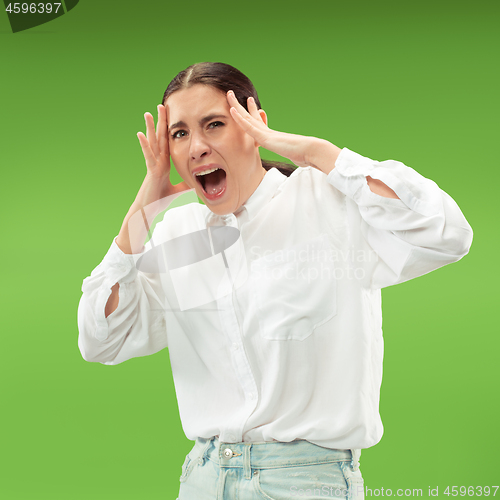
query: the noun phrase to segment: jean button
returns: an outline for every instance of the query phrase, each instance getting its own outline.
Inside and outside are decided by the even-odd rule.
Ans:
[[[225,450],[224,448],[223,454],[224,458],[228,459],[232,458],[233,454],[233,451],[231,449],[227,448]]]

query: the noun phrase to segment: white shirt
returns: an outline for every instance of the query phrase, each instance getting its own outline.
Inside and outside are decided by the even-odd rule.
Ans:
[[[140,257],[153,249],[150,241],[142,255],[125,255],[114,241],[104,259],[84,281],[78,313],[79,347],[84,359],[113,366],[134,357],[150,355],[168,346],[182,424],[187,438],[219,436],[222,442],[290,441],[301,438],[324,447],[343,449],[368,448],[377,443],[384,434],[379,409],[383,354],[381,288],[409,280],[464,257],[470,249],[473,231],[454,200],[434,183],[396,160],[377,162],[344,148],[328,176],[313,167],[298,168],[289,178],[274,168],[268,171],[255,191],[236,213],[220,217],[198,202],[169,210],[154,230],[153,241],[158,250],[163,242],[181,241],[180,236],[209,233],[207,227],[228,225],[238,229],[239,239],[222,253],[214,250],[209,258],[171,269],[164,250],[162,272],[147,272],[136,267]],[[383,198],[369,189],[366,179],[368,175],[392,188],[401,199]],[[120,283],[118,308],[106,318],[104,312],[112,284]]]

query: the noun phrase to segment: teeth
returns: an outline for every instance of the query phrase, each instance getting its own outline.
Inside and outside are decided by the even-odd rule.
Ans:
[[[206,175],[215,171],[219,169],[218,166],[217,168],[211,169],[205,171],[199,172],[195,174],[197,176]]]

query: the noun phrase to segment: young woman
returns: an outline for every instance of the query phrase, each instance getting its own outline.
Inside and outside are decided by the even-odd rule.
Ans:
[[[168,346],[181,418],[187,438],[196,441],[182,468],[179,499],[259,499],[347,497],[363,498],[363,481],[359,468],[360,451],[379,442],[383,429],[379,413],[379,396],[382,372],[381,288],[420,276],[466,255],[472,242],[472,230],[454,200],[433,182],[398,161],[375,161],[321,139],[270,130],[255,89],[248,78],[232,66],[220,63],[199,63],[179,73],[169,85],[159,108],[157,130],[152,115],[146,114],[147,135],[138,134],[148,170],[142,186],[104,260],[83,283],[83,295],[79,307],[79,346],[84,360],[114,365],[134,357],[152,354]],[[191,188],[205,204],[193,203],[168,210],[144,247],[153,219],[173,198]],[[291,160],[299,168],[262,161],[258,152],[261,146]],[[170,157],[184,182],[173,186],[170,180]]]

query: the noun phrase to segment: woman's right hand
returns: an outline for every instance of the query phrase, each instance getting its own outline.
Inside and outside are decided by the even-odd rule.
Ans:
[[[147,132],[147,137],[141,131],[137,135],[139,139],[145,160],[147,169],[146,182],[156,184],[159,190],[157,199],[176,193],[190,189],[185,181],[173,186],[170,180],[170,159],[168,133],[168,129],[166,115],[166,108],[162,105],[158,105],[158,122],[156,130],[153,116],[149,113],[145,113],[145,117]]]
[[[149,113],[145,113],[147,136],[141,132],[137,133],[146,163],[147,173],[134,202],[126,216],[116,242],[125,253],[139,253],[143,247],[143,243],[150,225],[158,213],[167,208],[171,200],[170,196],[191,189],[184,181],[174,186],[170,179],[170,158],[166,114],[166,108],[162,105],[158,105],[158,122],[156,130],[153,116]],[[143,213],[135,216],[139,212]]]
[[[166,111],[164,105],[158,105],[158,124],[156,132],[155,129],[154,119],[150,112],[144,114],[147,131],[147,136],[141,132],[137,133],[146,163],[147,171],[147,175],[155,178],[158,180],[169,179],[170,171],[170,161],[167,131]]]

